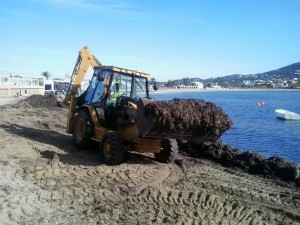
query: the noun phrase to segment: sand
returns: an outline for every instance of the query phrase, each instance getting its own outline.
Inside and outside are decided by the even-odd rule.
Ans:
[[[18,103],[21,99],[22,101],[22,98],[12,97],[0,97],[0,106],[2,105],[13,104]]]
[[[72,136],[65,133],[65,127],[67,115],[67,109],[54,107],[36,107],[21,101],[17,104],[0,106],[0,224],[122,224],[300,224],[300,193],[295,184],[253,175],[237,170],[230,169],[208,160],[192,158],[182,153],[173,164],[164,164],[156,162],[151,154],[130,153],[124,163],[118,166],[109,166],[100,162],[99,158],[98,145],[88,150],[78,151],[72,143]]]

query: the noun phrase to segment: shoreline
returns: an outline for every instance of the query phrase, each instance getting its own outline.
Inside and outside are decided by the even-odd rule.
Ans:
[[[237,88],[235,89],[215,89],[211,88],[205,89],[178,89],[164,88],[160,88],[156,91],[149,91],[150,96],[151,95],[160,94],[178,93],[197,92],[248,92],[262,91],[265,92],[300,92],[300,89],[254,89],[256,88],[248,89]],[[16,104],[16,103],[29,96],[19,97],[14,97],[0,96],[0,106],[12,104]]]

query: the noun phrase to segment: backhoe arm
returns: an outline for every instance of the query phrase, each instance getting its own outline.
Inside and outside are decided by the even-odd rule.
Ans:
[[[69,109],[67,125],[67,133],[71,133],[72,131],[75,115],[76,111],[77,99],[75,96],[88,70],[91,65],[93,69],[94,68],[102,65],[100,61],[96,60],[98,59],[92,55],[88,47],[84,46],[79,52],[79,53],[71,78],[68,90],[65,98],[63,102],[65,105],[69,106]]]
[[[90,66],[94,68],[97,66],[101,66],[102,65],[100,61],[95,57],[92,55],[88,47],[84,46],[79,52],[79,53],[71,78],[68,90],[66,96],[64,100],[64,104],[69,105],[71,100],[71,97],[76,95],[77,92]]]

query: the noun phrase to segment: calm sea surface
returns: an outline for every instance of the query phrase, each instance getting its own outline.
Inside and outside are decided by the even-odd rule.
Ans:
[[[280,108],[295,112],[300,114],[300,91],[200,91],[198,92],[164,93],[151,93],[151,96],[157,100],[170,100],[174,98],[182,98],[186,99],[191,98],[202,99],[214,103],[225,111],[233,121],[233,125],[228,131],[224,133],[221,139],[225,143],[239,148],[244,151],[256,151],[267,157],[274,156],[278,156],[283,157],[293,162],[300,163],[300,121],[287,121],[276,118],[274,110]],[[258,106],[257,103],[262,101],[265,103],[265,107]]]

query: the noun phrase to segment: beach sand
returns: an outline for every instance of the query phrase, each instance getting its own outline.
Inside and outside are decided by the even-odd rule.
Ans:
[[[164,164],[155,162],[151,154],[130,153],[124,163],[118,166],[110,166],[100,163],[98,145],[90,149],[78,151],[72,143],[72,136],[64,132],[68,113],[67,108],[35,107],[22,101],[16,104],[14,99],[0,99],[2,103],[7,102],[14,104],[0,106],[0,224],[70,224],[74,225],[89,224],[266,224],[300,224],[300,191],[294,184],[252,175],[236,170],[224,167],[208,160],[194,159],[182,153],[174,164]]]
[[[22,98],[10,97],[0,97],[0,106],[3,105],[11,104],[15,104],[19,102],[21,99],[22,101]]]

